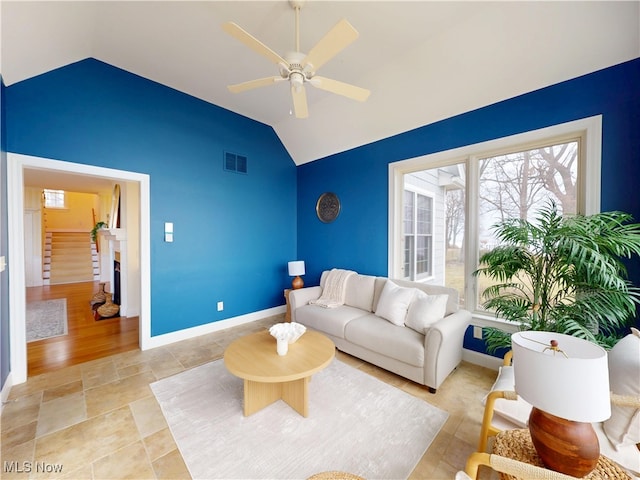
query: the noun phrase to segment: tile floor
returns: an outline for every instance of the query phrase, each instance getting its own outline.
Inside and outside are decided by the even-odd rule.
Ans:
[[[64,479],[186,479],[190,476],[149,385],[157,380],[222,357],[226,345],[239,336],[267,327],[282,320],[279,316],[143,352],[136,350],[29,378],[27,382],[13,387],[1,417],[1,479],[49,478]],[[409,393],[449,412],[448,420],[411,475],[415,479],[452,479],[457,471],[463,468],[469,454],[474,451],[478,440],[482,411],[481,399],[493,382],[496,372],[464,362],[443,384],[435,395],[427,392],[426,388],[338,351],[337,358]],[[63,471],[54,471],[61,466]]]

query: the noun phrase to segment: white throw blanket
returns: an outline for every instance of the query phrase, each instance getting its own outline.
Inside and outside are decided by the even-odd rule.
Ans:
[[[345,301],[346,285],[347,279],[356,272],[350,270],[336,269],[332,269],[326,276],[324,287],[321,296],[317,300],[313,300],[308,303],[326,308],[334,308],[343,305]]]

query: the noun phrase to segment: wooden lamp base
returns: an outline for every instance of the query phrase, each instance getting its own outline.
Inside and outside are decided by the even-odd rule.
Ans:
[[[529,428],[533,444],[539,456],[547,467],[558,472],[580,478],[585,476],[595,469],[600,455],[598,438],[590,423],[572,421],[560,418],[533,407],[529,419]]]
[[[303,288],[304,284],[304,283],[301,277],[300,276],[296,276],[292,281],[292,289],[298,289]]]

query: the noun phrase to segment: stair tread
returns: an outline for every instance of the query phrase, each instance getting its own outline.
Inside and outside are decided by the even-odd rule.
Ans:
[[[43,277],[49,279],[50,284],[95,281],[97,266],[94,257],[95,248],[88,232],[47,232],[47,244],[45,248],[44,270]]]

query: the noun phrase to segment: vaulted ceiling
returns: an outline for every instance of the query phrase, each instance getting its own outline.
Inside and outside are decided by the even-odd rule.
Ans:
[[[371,96],[364,104],[308,86],[309,119],[298,119],[291,115],[291,100],[287,81],[238,94],[229,93],[227,85],[278,74],[278,67],[222,31],[221,24],[231,20],[281,55],[295,48],[295,14],[288,1],[67,1],[1,1],[1,72],[7,86],[90,56],[272,126],[298,165],[609,66],[640,57],[640,1],[553,1],[549,2],[421,1],[308,1],[300,12],[301,51],[306,52],[340,19],[345,18],[361,33],[358,39],[321,68],[320,75],[371,89]]]

